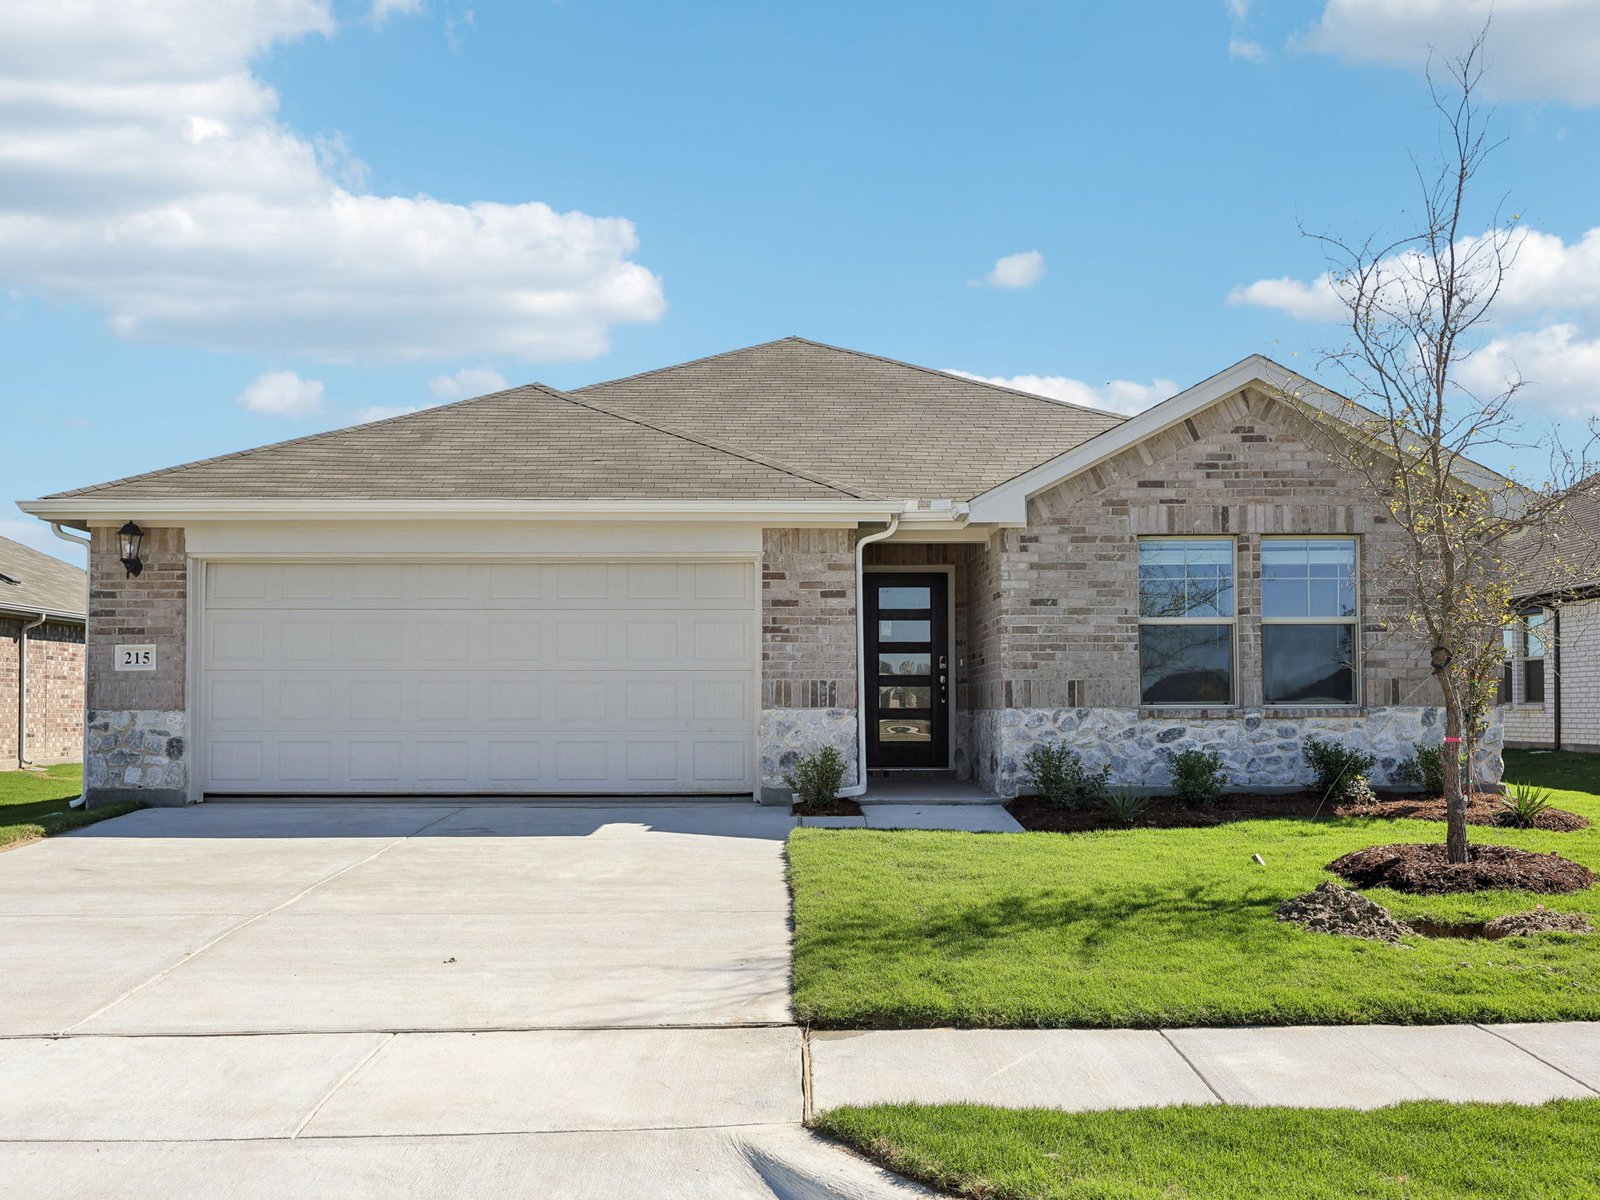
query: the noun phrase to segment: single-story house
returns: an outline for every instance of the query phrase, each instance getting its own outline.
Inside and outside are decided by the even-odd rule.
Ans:
[[[1372,748],[1385,781],[1417,743],[1441,736],[1428,662],[1374,563],[1395,534],[1379,501],[1301,435],[1309,412],[1337,413],[1346,403],[1266,358],[1253,357],[1129,418],[793,337],[567,392],[536,385],[49,496],[23,509],[91,534],[89,789],[173,803],[226,794],[753,794],[776,800],[795,755],[828,744],[868,770],[952,773],[1009,796],[1027,783],[1022,757],[1036,741],[1062,738],[1130,785],[1166,781],[1160,749],[1215,746],[1239,788],[1303,782],[1302,739],[1312,733]],[[1498,776],[1493,731],[1479,775]]]
[[[83,751],[84,674],[87,574],[73,565],[9,539],[0,538],[0,771],[78,760]]]
[[[1505,744],[1511,747],[1600,752],[1600,499],[1586,493],[1569,499],[1555,535],[1541,541],[1539,558],[1527,571],[1519,590],[1516,615],[1504,634],[1505,666],[1501,690]]]

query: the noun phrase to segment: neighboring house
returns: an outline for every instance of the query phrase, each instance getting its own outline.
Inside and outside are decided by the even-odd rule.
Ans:
[[[83,750],[85,610],[87,578],[83,570],[11,540],[0,538],[0,770],[78,760]]]
[[[23,508],[92,533],[90,788],[174,803],[208,794],[783,793],[782,774],[798,753],[829,743],[872,769],[950,771],[1008,795],[1026,783],[1021,760],[1031,743],[1059,736],[1133,785],[1166,781],[1160,750],[1212,745],[1223,754],[1235,787],[1290,785],[1308,778],[1299,751],[1311,732],[1372,748],[1385,781],[1416,742],[1440,737],[1426,648],[1415,641],[1374,561],[1395,536],[1381,502],[1297,435],[1309,411],[1340,412],[1345,404],[1271,361],[1255,356],[1130,419],[871,356],[792,338],[564,393],[537,385],[47,497]],[[142,532],[139,575],[119,563],[118,530],[130,521]],[[864,721],[857,726],[858,662],[866,664]],[[1497,778],[1496,729],[1480,771]]]
[[[1505,631],[1505,667],[1501,690],[1504,732],[1507,746],[1600,752],[1600,500],[1587,495],[1570,500],[1555,546],[1541,545],[1539,564],[1530,569],[1518,595],[1518,615]]]

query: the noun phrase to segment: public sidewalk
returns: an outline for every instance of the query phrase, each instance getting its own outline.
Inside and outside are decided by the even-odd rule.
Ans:
[[[811,1111],[882,1102],[973,1103],[1004,1107],[1043,1107],[1074,1111],[1182,1104],[1230,1104],[1367,1108],[1420,1099],[1537,1104],[1556,1098],[1592,1098],[1600,1094],[1600,1022],[1496,1025],[1271,1027],[1157,1030],[929,1030],[811,1033],[808,1045]]]

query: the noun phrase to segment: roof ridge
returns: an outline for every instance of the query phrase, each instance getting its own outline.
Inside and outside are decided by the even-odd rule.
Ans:
[[[648,420],[635,414],[565,393],[558,394],[568,402],[672,436],[732,456],[838,491],[845,495],[860,499],[868,498],[863,493],[840,482],[818,474],[810,473],[754,451],[744,450],[705,436],[692,434]]]
[[[794,335],[783,337],[698,357],[686,361],[587,384],[569,391],[574,394],[605,386],[628,382],[670,372],[687,367],[694,366],[754,350],[775,346],[787,342],[803,342],[807,340]]]
[[[371,421],[342,426],[275,442],[271,442],[220,455],[215,455],[66,491],[48,494],[44,499],[66,498],[123,484],[153,479],[191,468],[232,460],[262,451],[279,449],[318,441],[354,430],[394,423],[447,409],[462,407],[529,388],[545,388],[542,384],[530,383],[460,400],[430,406]]]
[[[1119,424],[1129,419],[1126,415],[1070,401],[1056,399],[990,382],[984,379],[929,367],[868,352],[799,337],[787,339],[818,348],[880,362],[920,372],[1027,399],[1059,408],[1063,407],[1113,419]]]

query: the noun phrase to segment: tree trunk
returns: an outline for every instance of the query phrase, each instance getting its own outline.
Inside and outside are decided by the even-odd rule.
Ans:
[[[1442,764],[1447,816],[1447,855],[1449,862],[1463,864],[1469,861],[1467,830],[1467,799],[1462,790],[1461,769],[1461,747],[1464,721],[1458,696],[1445,674],[1441,671],[1438,676],[1445,699],[1445,722]]]

